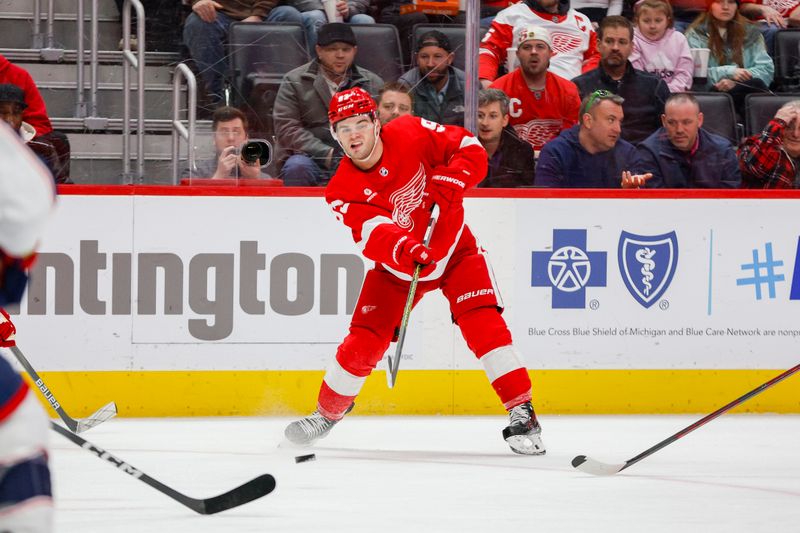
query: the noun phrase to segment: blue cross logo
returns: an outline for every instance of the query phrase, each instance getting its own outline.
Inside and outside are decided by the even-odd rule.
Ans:
[[[607,252],[587,252],[587,230],[570,230],[554,229],[553,234],[553,251],[532,251],[532,268],[531,287],[548,287],[552,289],[552,309],[579,309],[586,308],[585,287],[606,287],[606,274]]]
[[[796,253],[793,276],[791,288],[790,293],[790,300],[800,300],[800,239],[799,237]]]

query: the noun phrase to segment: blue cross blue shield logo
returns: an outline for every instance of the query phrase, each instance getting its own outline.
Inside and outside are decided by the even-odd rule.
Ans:
[[[677,267],[678,257],[678,243],[675,231],[666,234],[651,236],[637,235],[622,230],[618,246],[618,262],[623,282],[634,299],[647,309],[661,298],[671,283]]]

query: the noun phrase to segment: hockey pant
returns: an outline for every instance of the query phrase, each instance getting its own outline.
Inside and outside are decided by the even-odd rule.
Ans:
[[[418,283],[414,305],[428,292],[440,288],[450,304],[451,313],[469,347],[481,362],[492,386],[507,410],[531,399],[531,381],[519,355],[513,346],[510,332],[501,314],[502,304],[485,254],[479,251],[471,234],[469,246],[458,245],[463,251],[457,249],[440,279]],[[360,391],[366,379],[382,358],[397,333],[409,290],[409,282],[401,280],[378,266],[367,273],[351,322],[348,335],[338,348],[335,359],[327,370],[318,396],[318,411],[331,420],[341,419]]]

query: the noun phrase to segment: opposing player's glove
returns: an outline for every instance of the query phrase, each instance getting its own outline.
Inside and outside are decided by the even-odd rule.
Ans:
[[[4,309],[0,308],[0,347],[10,347],[15,346],[15,336],[16,330],[14,324],[11,322],[10,317]]]
[[[446,210],[453,206],[461,205],[467,185],[460,172],[454,171],[445,167],[436,167],[433,172],[427,191],[433,202],[439,205],[442,210]]]
[[[431,250],[410,236],[404,234],[395,245],[393,251],[393,258],[396,264],[408,270],[412,270],[417,264],[424,265],[430,265],[434,262],[432,258]]]
[[[7,255],[3,250],[0,250],[0,305],[17,304],[21,299],[27,284],[28,277],[27,272],[32,266],[36,258],[36,254],[34,253],[24,258],[19,258]]]

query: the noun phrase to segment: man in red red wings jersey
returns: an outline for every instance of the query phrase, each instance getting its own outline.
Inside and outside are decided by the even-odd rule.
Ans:
[[[470,349],[478,356],[494,389],[510,416],[510,425],[503,430],[503,436],[515,453],[534,455],[546,453],[540,437],[541,430],[531,404],[531,385],[527,370],[512,343],[511,335],[501,315],[502,303],[485,255],[464,220],[463,193],[486,176],[487,156],[479,141],[462,127],[442,125],[411,116],[402,116],[381,127],[374,100],[362,89],[356,88],[334,94],[329,111],[332,133],[346,155],[326,189],[326,199],[337,218],[347,226],[365,257],[375,261],[375,267],[367,273],[349,330],[322,382],[316,412],[286,427],[286,439],[296,444],[310,444],[324,436],[352,408],[356,396],[397,333],[415,264],[423,265],[414,303],[426,293],[440,288],[450,303],[451,312]],[[421,244],[434,202],[442,209],[429,248]]]

